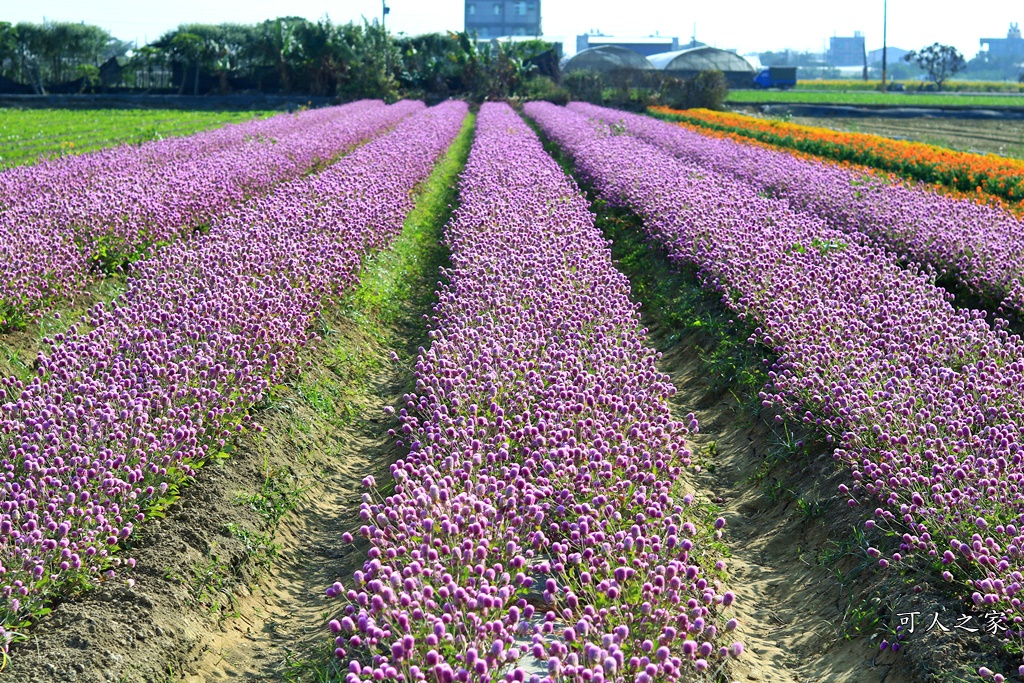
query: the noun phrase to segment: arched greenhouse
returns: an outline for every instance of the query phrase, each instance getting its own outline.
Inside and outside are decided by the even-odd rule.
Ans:
[[[736,53],[707,46],[698,47],[652,55],[648,58],[655,68],[682,78],[689,78],[703,71],[720,70],[725,76],[731,88],[752,87],[753,79],[756,73],[754,67],[745,59]]]

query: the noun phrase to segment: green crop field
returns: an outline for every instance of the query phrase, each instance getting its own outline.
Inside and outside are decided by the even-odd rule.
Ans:
[[[184,111],[139,109],[119,110],[74,110],[60,109],[38,110],[0,109],[0,169],[34,162],[42,158],[82,153],[122,143],[136,144],[149,140],[187,134],[232,123],[270,115],[275,112]]]
[[[1013,107],[1024,107],[1024,95],[948,93],[917,93],[848,91],[820,92],[802,90],[784,91],[736,90],[729,93],[727,101],[734,104],[781,103],[808,104],[918,106],[929,107],[983,107],[990,108]]]
[[[998,93],[1019,94],[1024,93],[1024,83],[1005,81],[992,81],[960,80],[947,80],[943,86],[943,92],[954,92],[978,94],[983,93]],[[880,86],[880,80],[842,79],[808,79],[799,81],[794,88],[798,90],[827,91],[878,91]],[[914,79],[897,81],[909,91],[916,90],[920,87],[930,85]]]

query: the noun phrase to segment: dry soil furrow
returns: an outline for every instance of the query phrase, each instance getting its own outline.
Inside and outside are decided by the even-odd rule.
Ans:
[[[400,369],[389,362],[372,377],[359,399],[348,404],[352,413],[341,428],[333,428],[319,416],[295,414],[310,410],[308,404],[291,408],[282,418],[288,422],[280,428],[267,429],[279,449],[300,449],[329,454],[329,458],[316,458],[325,471],[311,485],[296,508],[281,521],[275,539],[280,547],[277,560],[252,593],[237,603],[237,617],[223,621],[220,629],[212,634],[205,654],[193,674],[183,679],[190,683],[224,680],[247,681],[279,681],[284,673],[312,658],[326,658],[330,635],[326,625],[335,607],[325,596],[325,589],[336,580],[346,580],[365,560],[361,550],[341,542],[342,533],[359,528],[360,479],[371,473],[381,479],[387,476],[388,466],[398,455],[394,440],[387,436],[383,407],[394,404],[407,387]],[[294,439],[295,425],[304,423],[310,427],[304,439]]]
[[[780,469],[788,470],[781,480],[773,478],[774,472],[758,477],[778,438],[763,418],[741,410],[731,392],[715,392],[709,387],[708,374],[700,358],[701,346],[697,335],[689,335],[663,351],[662,370],[670,374],[679,391],[673,402],[681,413],[695,412],[701,431],[689,438],[692,446],[705,462],[703,471],[692,481],[697,494],[718,503],[728,523],[725,540],[732,554],[727,560],[731,589],[738,595],[734,606],[740,625],[738,632],[746,650],[730,673],[735,679],[776,683],[846,681],[895,683],[912,680],[898,657],[890,653],[879,654],[878,648],[861,637],[846,639],[846,614],[851,592],[863,587],[840,583],[833,568],[820,560],[834,545],[833,540],[849,531],[852,518],[848,518],[837,498],[831,451],[799,456],[804,471],[796,472],[793,463],[778,463]]]

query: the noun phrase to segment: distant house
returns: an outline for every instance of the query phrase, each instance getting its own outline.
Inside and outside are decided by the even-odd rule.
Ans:
[[[909,51],[899,48],[890,46],[886,48],[886,58],[887,64],[894,64],[900,62]],[[883,50],[881,49],[868,51],[868,62],[869,66],[882,63]]]
[[[123,68],[116,57],[111,57],[99,67],[99,75],[100,81],[103,85],[108,87],[121,85],[123,77]]]
[[[478,38],[486,39],[509,36],[541,36],[541,0],[465,0],[465,29],[467,33],[476,33]]]

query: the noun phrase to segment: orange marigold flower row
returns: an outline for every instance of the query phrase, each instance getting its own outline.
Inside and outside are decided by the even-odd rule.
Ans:
[[[766,120],[740,114],[694,109],[683,111],[662,107],[652,107],[651,112],[658,116],[716,131],[791,149],[819,157],[867,166],[891,172],[910,179],[936,184],[963,193],[983,193],[1014,202],[1018,201],[1024,191],[1024,161],[990,154],[984,155],[963,152],[918,142],[896,140],[876,135],[840,131],[773,120]]]

